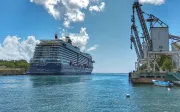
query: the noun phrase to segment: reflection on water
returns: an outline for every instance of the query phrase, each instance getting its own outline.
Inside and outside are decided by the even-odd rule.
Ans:
[[[58,76],[4,76],[0,77],[0,111],[5,112],[13,112],[11,111],[20,112],[180,112],[180,99],[179,95],[180,91],[180,88],[176,87],[171,88],[169,92],[167,88],[150,85],[143,85],[139,84],[137,85],[133,85],[129,83],[127,75],[115,74],[94,74],[92,75],[80,75]],[[126,94],[130,94],[130,98],[126,99]]]
[[[49,75],[45,75],[47,76],[29,76],[29,78],[33,86],[33,87],[46,86],[60,85],[65,84],[74,83],[83,82],[87,80],[91,80],[91,77],[90,77],[86,75],[82,75],[78,76],[77,74],[77,76],[69,75],[59,75],[61,76],[53,75],[55,76]]]

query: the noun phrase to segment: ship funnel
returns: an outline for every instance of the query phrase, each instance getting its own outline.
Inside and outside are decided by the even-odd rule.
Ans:
[[[55,35],[55,40],[57,40],[58,39],[58,35],[56,33]]]

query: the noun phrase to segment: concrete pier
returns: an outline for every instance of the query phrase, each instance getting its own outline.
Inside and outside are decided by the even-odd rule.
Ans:
[[[152,80],[156,80],[165,81],[165,75],[167,74],[163,73],[141,73],[133,72],[135,73],[131,73],[131,78],[130,76],[131,82],[137,84],[135,83],[139,84],[137,83],[148,84],[152,84]]]

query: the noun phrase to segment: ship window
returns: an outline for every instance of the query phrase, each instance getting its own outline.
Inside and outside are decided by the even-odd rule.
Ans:
[[[63,43],[63,46],[66,47],[66,45],[67,44]]]
[[[163,49],[163,46],[159,46],[160,49]]]

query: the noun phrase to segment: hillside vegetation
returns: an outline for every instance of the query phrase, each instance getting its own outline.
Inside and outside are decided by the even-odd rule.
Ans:
[[[8,61],[4,60],[0,60],[0,66],[1,70],[3,68],[22,68],[26,70],[28,70],[29,66],[29,63],[25,60],[14,60]]]

